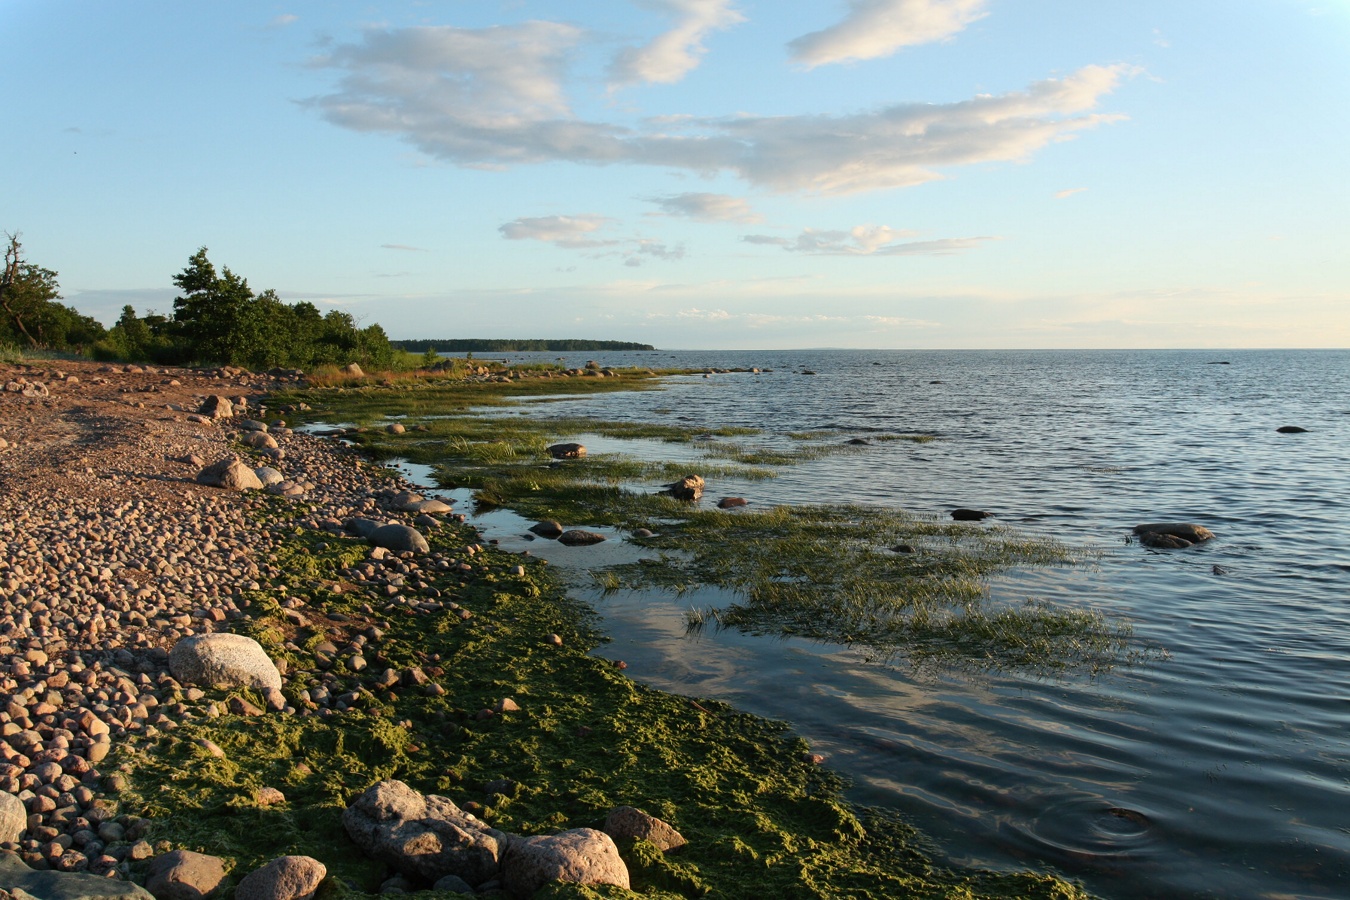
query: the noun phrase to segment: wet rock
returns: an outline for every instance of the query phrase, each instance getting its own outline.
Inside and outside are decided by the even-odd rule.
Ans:
[[[517,898],[527,898],[548,884],[554,882],[578,884],[611,884],[627,889],[631,886],[628,871],[612,839],[603,832],[588,828],[581,828],[550,835],[527,837],[512,837],[501,866],[503,887]]]
[[[309,856],[284,856],[273,860],[244,877],[237,886],[234,895],[235,900],[310,900],[327,874],[326,866]]]
[[[982,510],[963,508],[958,508],[950,513],[952,519],[958,521],[979,521],[993,516],[993,513]]]
[[[497,877],[502,853],[508,840],[507,834],[491,828],[444,797],[421,794],[399,781],[390,780],[375,784],[354,801],[343,814],[343,824],[348,834],[363,851],[409,877],[430,884],[447,875],[456,875],[472,885],[479,885]]]
[[[439,499],[430,498],[411,502],[406,504],[401,508],[406,512],[423,514],[440,513],[448,513],[453,511],[453,506]]]
[[[584,445],[577,443],[558,443],[548,447],[547,452],[555,459],[575,459],[585,457],[587,453],[587,449]]]
[[[1183,549],[1197,543],[1213,539],[1215,535],[1205,527],[1189,523],[1149,523],[1135,526],[1133,532],[1144,546],[1160,549]]]
[[[717,505],[719,509],[729,509],[748,506],[748,502],[745,498],[739,497],[723,497],[718,501]]]
[[[911,554],[917,552],[915,547],[909,544],[902,544],[893,545],[890,549],[892,552],[904,554]]]
[[[217,892],[225,878],[224,862],[221,858],[185,850],[175,850],[155,858],[150,864],[145,888],[158,900],[204,900]]]
[[[221,460],[203,469],[196,477],[197,483],[236,491],[257,490],[262,489],[262,484],[255,473],[237,457],[232,456]]]
[[[665,494],[680,500],[694,502],[701,498],[705,485],[704,479],[697,475],[688,475],[678,481],[665,485],[661,493]]]
[[[560,523],[553,521],[544,521],[531,526],[528,530],[534,534],[546,538],[555,539],[559,537],[563,534],[564,530]]]
[[[1288,426],[1282,426],[1276,429],[1277,433],[1289,434],[1306,433],[1308,429],[1298,426],[1286,425]]]
[[[654,844],[664,852],[684,846],[687,842],[677,830],[665,822],[631,806],[622,806],[614,808],[608,815],[602,830],[614,839],[629,838],[641,838]]]
[[[606,540],[604,535],[594,532],[581,529],[572,529],[562,533],[558,538],[558,543],[568,546],[585,546],[597,544]]]
[[[396,552],[412,551],[423,555],[431,550],[425,537],[413,527],[399,524],[388,524],[376,528],[367,535],[367,539],[371,544]]]
[[[185,638],[176,643],[169,655],[169,669],[175,679],[182,683],[226,689],[240,687],[254,688],[266,692],[273,690],[280,691],[282,683],[279,671],[258,642],[246,636],[228,633],[213,633]]]

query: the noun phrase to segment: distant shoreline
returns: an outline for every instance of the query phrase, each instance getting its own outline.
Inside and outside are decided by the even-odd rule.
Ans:
[[[580,351],[648,351],[658,349],[651,345],[633,342],[575,339],[417,339],[413,340],[390,340],[391,345],[406,352],[424,353],[429,350],[440,353],[487,352],[529,352],[550,351],[557,352]]]

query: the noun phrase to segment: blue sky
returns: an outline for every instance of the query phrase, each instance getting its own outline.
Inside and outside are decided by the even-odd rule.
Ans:
[[[914,347],[1347,347],[1350,336],[1350,2],[1279,0],[1084,3],[1080,0],[650,0],[304,3],[81,2],[0,0],[0,72],[10,133],[1,150],[0,229],[21,232],[28,259],[58,271],[66,302],[109,323],[125,305],[168,312],[173,278],[200,245],[259,289],[346,310],[397,337],[586,337],[643,341],[667,348]]]

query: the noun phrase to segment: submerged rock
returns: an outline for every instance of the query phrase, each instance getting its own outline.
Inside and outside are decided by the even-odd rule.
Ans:
[[[982,510],[963,508],[959,508],[952,511],[950,515],[953,520],[960,521],[979,521],[993,516],[993,513]]]
[[[1289,434],[1306,433],[1307,429],[1299,426],[1287,425],[1276,429],[1277,433]]]
[[[563,532],[558,538],[558,542],[567,546],[587,546],[606,541],[606,536],[595,532],[579,529],[573,529]]]
[[[1191,545],[1213,539],[1215,536],[1212,531],[1202,526],[1189,523],[1149,523],[1135,526],[1133,532],[1141,543],[1146,546],[1161,549],[1182,549]]]

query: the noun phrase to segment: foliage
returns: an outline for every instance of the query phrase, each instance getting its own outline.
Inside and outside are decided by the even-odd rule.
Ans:
[[[445,353],[478,352],[612,351],[648,351],[657,349],[651,345],[631,342],[578,339],[476,339],[423,339],[394,341],[395,346],[410,352],[437,351]]]
[[[26,346],[32,349],[61,350],[80,350],[103,338],[105,331],[98,322],[59,302],[60,298],[57,272],[23,260],[18,235],[9,235],[9,243],[6,249],[4,270],[0,275],[0,343]]]
[[[246,280],[223,266],[218,274],[204,247],[191,257],[187,266],[172,279],[182,293],[175,299],[172,319],[156,315],[137,317],[132,307],[124,307],[121,317],[96,352],[105,357],[151,360],[162,363],[220,363],[259,369],[282,367],[307,370],[324,365],[343,365],[353,362],[376,369],[389,368],[395,354],[382,328],[377,323],[361,329],[351,314],[336,309],[324,314],[312,303],[285,304],[272,289],[254,295]]]

